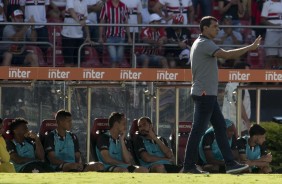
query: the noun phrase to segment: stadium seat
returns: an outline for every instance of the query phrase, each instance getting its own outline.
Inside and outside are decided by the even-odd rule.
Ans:
[[[62,53],[62,49],[61,46],[57,46],[55,52],[55,66],[60,67],[64,66],[64,58]],[[47,60],[48,67],[49,66],[53,66],[53,50],[52,48],[48,48],[46,56]]]
[[[106,118],[96,118],[94,121],[94,123],[90,133],[90,142],[92,147],[91,151],[94,161],[98,161],[97,155],[96,152],[96,144],[97,138],[99,135],[100,134],[107,132],[109,129],[108,119]]]
[[[2,136],[3,136],[5,140],[9,140],[13,139],[13,136],[10,131],[10,126],[11,122],[15,119],[11,118],[5,118],[3,121],[3,132]]]
[[[219,20],[221,19],[221,16],[219,12],[219,8],[218,1],[212,1],[212,16],[213,16]]]
[[[132,123],[130,128],[129,133],[130,138],[133,138],[137,133],[138,135],[138,120],[136,119],[134,119]]]
[[[58,46],[62,46],[62,35],[61,37],[62,26],[53,26],[49,25],[48,27],[47,25],[48,34],[49,38],[48,38],[50,43],[53,43],[54,42],[53,38],[54,40],[54,28],[55,30],[55,45]],[[59,19],[49,19],[48,22],[57,23],[61,23],[63,22]]]
[[[179,132],[178,137],[179,135],[178,141],[179,139],[178,148],[178,164],[182,164],[184,160],[185,151],[188,138],[192,128],[192,122],[179,122],[179,126],[178,129]],[[172,134],[171,141],[172,149],[173,147],[175,151],[175,134],[174,132]]]
[[[55,119],[46,119],[42,121],[41,124],[39,133],[39,137],[41,141],[41,142],[43,145],[45,140],[44,139],[45,137],[48,133],[49,132],[57,128],[57,124]]]
[[[247,63],[250,64],[252,69],[263,69],[265,66],[264,57],[265,59],[265,50],[261,47],[260,46],[257,50],[251,51],[247,53]],[[262,44],[263,46],[263,43]]]
[[[86,46],[85,48],[84,46],[84,58],[82,62],[81,61],[81,66],[84,67],[101,67],[101,65],[98,54],[95,48],[93,47]]]
[[[198,37],[200,33],[201,33],[199,28],[193,27],[194,28],[190,28],[191,38],[191,42],[189,43],[193,44],[193,43]]]
[[[42,50],[37,46],[33,45],[26,45],[26,50],[29,52],[31,52],[37,55],[38,59],[39,66],[46,67],[44,66],[48,66],[48,65],[45,60],[43,54]]]

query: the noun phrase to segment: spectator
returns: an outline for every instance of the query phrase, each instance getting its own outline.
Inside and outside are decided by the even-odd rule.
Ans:
[[[153,125],[150,118],[146,117],[142,117],[138,119],[138,126],[139,134],[134,139],[134,146],[135,152],[137,156],[141,166],[148,168],[151,172],[164,173],[168,172],[169,173],[179,173],[182,167],[175,165],[175,160],[172,150],[168,147],[168,143],[164,138],[157,136],[153,130]]]
[[[24,10],[24,14],[25,22],[29,22],[32,17],[33,17],[35,23],[43,23],[43,24],[47,23],[46,9],[47,9],[50,2],[49,0],[39,0],[41,1],[35,0],[20,0],[20,4],[23,10]],[[36,41],[41,42],[49,42],[48,31],[46,26],[44,25],[35,25],[34,28],[36,32],[37,36]],[[45,54],[49,46],[47,45],[39,45],[39,46],[43,52]]]
[[[5,17],[4,9],[4,5],[2,1],[3,0],[0,0],[0,22],[6,22]],[[3,30],[5,25],[0,25],[0,40],[2,40]]]
[[[177,44],[178,44],[178,47],[167,47],[166,50],[166,57],[167,57],[169,62],[168,62],[171,68],[175,68],[177,66],[184,67],[188,67],[189,63],[190,53],[190,46],[191,34],[189,30],[185,28],[177,27],[168,27],[166,30],[168,39],[168,43]],[[184,19],[183,15],[178,15],[173,18],[173,25],[183,25]],[[186,56],[183,56],[184,53],[186,53]]]
[[[281,28],[277,29],[267,29],[266,34],[265,40],[265,44],[266,46],[277,47],[282,46],[282,31],[281,27],[282,23],[282,2],[279,0],[268,0],[270,1],[266,1],[263,5],[263,8],[261,14],[262,23],[265,25],[272,26],[277,26]],[[267,69],[274,68],[280,68],[281,64],[282,52],[282,48],[270,48],[266,47],[265,49],[266,53],[266,67]]]
[[[225,173],[225,163],[222,155],[216,140],[215,137],[215,132],[213,128],[214,127],[210,127],[205,133],[202,137],[199,146],[199,150],[200,162],[203,166],[203,169],[210,172],[215,173]],[[234,158],[238,159],[238,153],[235,134],[236,129],[232,121],[225,119],[226,125],[226,132],[229,144],[231,148]]]
[[[48,160],[53,168],[57,171],[69,172],[88,171],[100,171],[104,169],[103,164],[96,162],[82,163],[78,140],[76,135],[71,132],[72,122],[72,116],[70,112],[63,110],[59,110],[56,115],[57,129],[52,131],[46,136],[44,145]]]
[[[105,166],[105,170],[109,172],[149,172],[146,168],[134,165],[134,161],[133,157],[128,149],[128,142],[125,138],[126,134],[126,119],[124,115],[120,113],[112,112],[109,118],[109,124],[110,128],[109,133],[100,134],[97,140],[96,152],[98,158]]]
[[[195,18],[201,19],[201,17],[208,16],[212,15],[213,5],[213,1],[218,1],[216,0],[192,0],[192,2],[195,12],[196,17]]]
[[[128,24],[142,24],[142,18],[141,14],[142,8],[141,0],[122,0],[120,1],[127,5],[129,11],[129,15]],[[130,27],[130,31],[131,35],[132,35],[134,31],[136,35],[136,32],[138,35],[139,32],[139,31],[138,27]],[[138,36],[137,34],[136,38],[138,38]]]
[[[140,37],[143,42],[146,43],[150,44],[150,46],[143,46],[138,49],[136,49],[137,51],[137,60],[138,64],[144,67],[149,67],[147,66],[154,67],[160,67],[167,68],[168,66],[166,58],[163,55],[164,48],[163,45],[167,42],[167,38],[166,33],[164,28],[154,27],[147,27],[142,30],[141,33]],[[154,13],[150,15],[150,24],[160,24],[161,18],[159,15]]]
[[[36,134],[29,130],[27,126],[28,122],[22,118],[15,118],[10,125],[10,130],[13,136],[13,140],[7,140],[7,149],[10,155],[11,161],[14,165],[16,172],[32,173],[43,172],[52,172],[53,170],[49,165],[44,162],[44,154],[45,156],[44,150],[39,138]]]
[[[5,16],[7,19],[7,21],[11,22],[11,16],[15,9],[16,10],[21,8],[20,5],[20,0],[2,0],[2,1],[4,4],[4,8]]]
[[[62,21],[64,19],[66,6],[66,0],[50,0],[50,4],[47,11],[47,15],[50,22],[50,20],[52,21],[56,20],[57,21],[56,19],[58,19]]]
[[[248,9],[250,9],[251,23],[253,25],[260,25],[262,24],[261,19],[261,12],[263,7],[263,3],[267,0],[247,0],[249,1],[248,4],[252,6]],[[254,28],[253,30],[255,31],[256,35],[257,36],[261,35],[264,39],[266,31],[266,29],[264,28]]]
[[[235,30],[231,27],[226,27],[221,29],[214,40],[216,44],[231,45],[238,45],[243,43],[243,38],[240,32],[236,31],[236,28]],[[236,60],[232,59],[233,60],[229,60],[219,59],[220,63],[223,67],[227,67],[232,68]],[[231,26],[232,26],[232,16],[229,15],[225,15],[222,20],[222,25]],[[235,49],[232,47],[224,47],[224,49]]]
[[[5,66],[15,65],[20,66],[24,66],[28,65],[33,66],[39,66],[38,62],[38,58],[36,54],[26,51],[25,46],[24,44],[14,43],[16,44],[10,44],[6,43],[8,44],[3,44],[1,45],[1,49],[3,54],[3,58],[2,65]],[[35,41],[36,39],[36,33],[33,27],[34,26],[18,25],[6,25],[3,32],[3,41],[26,41],[28,37],[29,37],[31,41]],[[19,23],[23,22],[23,12],[20,10],[16,10],[12,13],[11,18],[12,22]],[[34,19],[32,15],[29,21],[30,23],[34,23]]]
[[[143,5],[143,8],[141,12],[142,18],[142,23],[145,24],[149,24],[150,20],[150,15],[154,13],[153,9],[155,5],[158,1],[159,0],[148,0],[147,5],[145,8]]]
[[[245,163],[247,163],[250,167],[250,172],[269,173],[273,172],[272,171],[270,165],[269,165],[272,160],[272,156],[271,153],[267,153],[265,147],[265,138],[266,130],[258,124],[254,124],[250,129],[249,134],[251,136],[246,136],[242,137],[237,140],[238,147],[240,160]]]
[[[108,0],[104,5],[101,11],[100,18],[100,23],[115,24],[128,24],[129,14],[129,12],[127,6],[119,0]],[[99,42],[102,43],[104,42],[103,36],[105,36],[106,42],[106,43],[121,44],[125,42],[125,32],[127,35],[128,39],[128,43],[132,43],[129,27],[115,26],[117,27],[109,26],[107,27],[105,32],[104,33],[104,28],[102,25],[99,29]],[[108,45],[108,50],[111,62],[112,67],[116,67],[116,65],[122,62],[124,58],[124,46],[120,45],[114,46],[116,45]]]
[[[14,166],[10,161],[10,156],[6,148],[6,143],[2,135],[4,130],[3,129],[3,124],[2,124],[3,122],[1,118],[0,119],[0,173],[5,172],[11,173],[15,172]]]
[[[227,16],[225,15],[232,16],[232,25],[239,25],[240,23],[240,17],[243,17],[244,15],[244,11],[243,7],[242,0],[218,0],[219,2],[219,12],[222,16],[223,17]]]
[[[91,21],[88,23],[93,24],[97,24],[98,22],[98,18],[97,16],[99,15],[102,8],[105,3],[105,0],[89,0],[88,7],[88,15],[87,20]],[[94,42],[98,41],[99,33],[99,29],[95,26],[89,26],[89,33],[90,31],[91,40],[96,41]]]
[[[238,82],[228,82],[225,88],[225,95],[224,95],[222,111],[224,117],[231,120],[232,122],[236,122],[237,116],[237,87],[241,84]],[[250,119],[251,115],[251,101],[249,91],[248,89],[243,89],[242,92],[242,100],[241,113],[241,117],[240,128],[241,136],[247,135],[249,131],[249,129],[251,125]],[[250,65],[246,63],[240,62],[241,63],[237,63],[234,65],[234,69],[246,69],[246,70],[250,69]]]
[[[66,11],[65,16],[64,23],[69,24],[80,24],[80,26],[63,26],[62,33],[61,31],[62,37],[62,45],[64,58],[65,66],[72,66],[78,62],[78,52],[79,48],[83,43],[84,42],[88,43],[92,43],[88,26],[87,27],[86,22],[88,14],[87,9],[88,1],[86,0],[67,0]],[[84,28],[85,34],[85,41],[83,38],[83,32],[82,28]]]
[[[192,2],[192,0],[159,0],[156,4],[154,8],[154,12],[158,13],[162,18],[165,18],[169,24],[172,24],[172,18],[175,16],[179,15],[179,14],[184,16],[184,25],[191,24],[195,23],[194,22],[194,8]],[[162,14],[162,10],[165,6],[167,11],[168,15],[166,16]]]

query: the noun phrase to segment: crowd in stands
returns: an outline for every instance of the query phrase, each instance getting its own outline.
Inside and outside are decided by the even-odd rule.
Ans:
[[[28,121],[23,118],[8,119],[3,121],[0,118],[0,172],[40,173],[43,172],[85,172],[89,171],[106,172],[175,173],[180,173],[184,171],[181,163],[176,164],[175,156],[166,139],[160,136],[155,133],[154,125],[150,118],[146,117],[141,117],[137,120],[133,121],[127,135],[127,119],[124,113],[112,112],[108,119],[95,119],[91,132],[91,150],[94,161],[87,163],[82,161],[78,138],[72,131],[72,114],[65,110],[59,110],[56,115],[54,120],[42,122],[39,135],[33,132],[28,129]],[[266,132],[264,128],[257,124],[252,125],[248,130],[247,134],[241,137],[237,137],[235,125],[232,121],[226,119],[226,133],[235,158],[240,162],[249,164],[250,168],[244,171],[246,173],[272,173],[270,163],[272,160],[272,154],[267,152],[265,141]],[[225,173],[225,166],[222,155],[215,139],[215,133],[213,127],[209,127],[203,136],[199,145],[198,160],[197,165],[212,173]]]
[[[214,42],[229,46],[243,44],[251,42],[253,38],[259,35],[263,36],[266,48],[256,54],[247,55],[234,61],[218,61],[220,67],[227,68],[232,68],[235,62],[242,61],[247,62],[254,68],[267,68],[279,69],[281,65],[282,49],[277,47],[282,46],[281,26],[282,22],[282,0],[173,0],[51,0],[0,0],[0,22],[16,22],[37,23],[37,25],[28,26],[8,25],[0,24],[0,37],[2,41],[12,41],[16,43],[5,43],[1,44],[0,52],[2,65],[31,66],[52,66],[54,59],[56,66],[77,66],[79,47],[84,43],[89,43],[81,53],[81,66],[100,67],[131,67],[132,42],[149,44],[149,46],[136,46],[134,52],[137,57],[137,67],[189,68],[189,50],[191,45],[200,32],[198,28],[169,28],[170,24],[185,25],[197,25],[199,20],[204,16],[215,16],[222,25],[262,25],[279,26],[281,29],[243,28],[222,28]],[[116,24],[164,24],[164,27],[157,28],[147,27],[132,27],[114,26],[100,27],[88,25],[97,23]],[[54,34],[54,26],[44,26],[48,22],[53,23],[80,24],[76,26],[56,26]],[[40,43],[30,45],[16,42],[31,41]],[[47,42],[56,45],[55,54],[53,59],[53,50]],[[169,47],[165,44],[176,44],[177,46]],[[267,57],[265,62],[261,58]],[[90,58],[86,55],[90,53]],[[53,39],[55,35],[55,44]]]

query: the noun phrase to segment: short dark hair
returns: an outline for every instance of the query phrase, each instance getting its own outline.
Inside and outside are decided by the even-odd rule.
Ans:
[[[255,135],[263,135],[267,132],[266,131],[264,128],[257,124],[256,124],[252,125],[252,126],[249,131],[250,137],[254,136]]]
[[[13,134],[13,132],[16,128],[22,124],[28,124],[28,121],[23,118],[19,117],[20,118],[16,118],[13,120],[12,121],[9,127],[12,134]]]
[[[145,120],[150,124],[152,124],[152,122],[150,118],[148,117],[142,116],[144,117],[140,117],[138,120],[138,122],[143,121],[141,120]]]
[[[209,27],[210,26],[212,21],[218,22],[218,21],[215,17],[211,16],[206,16],[202,18],[200,22],[200,29],[202,33],[203,31],[204,26],[205,26]]]
[[[63,121],[64,120],[68,117],[71,117],[72,116],[70,112],[66,110],[62,109],[58,111],[57,110],[56,117],[55,118],[57,122]]]
[[[121,118],[124,118],[124,114],[122,113],[116,112],[112,112],[109,117],[109,120],[108,121],[110,129],[113,127],[115,122],[119,122],[123,119]]]

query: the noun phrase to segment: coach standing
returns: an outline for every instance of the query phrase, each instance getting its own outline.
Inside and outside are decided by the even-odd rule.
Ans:
[[[210,121],[214,128],[216,139],[225,161],[226,169],[226,173],[237,173],[248,168],[248,165],[240,164],[235,161],[234,160],[227,138],[225,121],[217,101],[218,85],[218,73],[217,58],[231,59],[239,57],[249,51],[257,49],[260,45],[261,37],[258,37],[253,44],[241,48],[229,50],[223,50],[212,41],[218,33],[219,29],[218,21],[215,17],[207,16],[202,18],[200,25],[201,34],[199,36],[192,45],[190,57],[191,61],[192,77],[192,86],[191,93],[194,103],[194,120],[192,130],[187,143],[184,164],[184,172],[189,173],[207,173],[198,169],[197,169],[195,165],[198,153],[198,147],[200,140]]]

